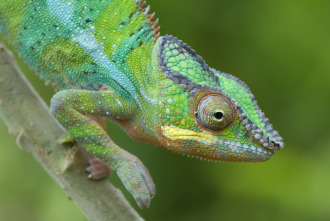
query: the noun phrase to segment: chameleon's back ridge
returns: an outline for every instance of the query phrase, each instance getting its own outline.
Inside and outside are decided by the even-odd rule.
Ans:
[[[53,86],[58,90],[72,88],[94,90],[106,90],[110,86],[125,89],[134,93],[138,86],[133,85],[135,81],[129,63],[144,57],[150,57],[151,50],[159,35],[158,19],[155,19],[155,14],[150,14],[150,8],[145,1],[124,0],[88,1],[78,1],[44,0],[26,2],[19,0],[15,1],[4,1],[0,3],[0,25],[2,32],[7,33],[11,39],[16,39],[13,43],[20,55],[45,81]],[[112,82],[113,85],[104,85],[104,82]],[[142,68],[141,72],[146,72]]]
[[[102,126],[103,119],[108,119],[118,124],[131,137],[137,140],[163,147],[174,152],[203,159],[219,161],[257,162],[269,160],[275,152],[284,147],[283,139],[273,127],[260,109],[254,96],[246,84],[234,76],[210,68],[196,52],[180,40],[169,35],[160,36],[158,20],[144,1],[128,0],[102,0],[98,1],[82,0],[38,0],[30,1],[12,0],[0,2],[0,31],[14,47],[27,64],[58,91],[52,98],[50,108],[53,115],[74,139],[93,155],[100,159],[116,172],[126,188],[132,195],[140,207],[149,206],[156,189],[148,170],[139,159],[115,144]],[[98,179],[106,177],[105,170],[95,163],[99,160],[91,160],[88,168],[89,178]]]

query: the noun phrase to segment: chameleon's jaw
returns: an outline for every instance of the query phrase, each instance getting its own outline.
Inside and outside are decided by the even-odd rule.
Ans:
[[[250,162],[265,161],[271,158],[274,153],[274,150],[267,149],[259,145],[255,144],[250,144],[250,145],[237,142],[226,139],[222,139],[218,136],[214,136],[214,135],[203,132],[197,132],[189,130],[183,129],[173,126],[163,126],[162,129],[163,135],[163,139],[162,143],[166,148],[176,152],[190,156],[198,157],[204,159],[219,161],[231,161]]]

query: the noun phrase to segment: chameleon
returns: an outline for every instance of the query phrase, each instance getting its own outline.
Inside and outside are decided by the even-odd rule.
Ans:
[[[234,76],[209,67],[200,55],[182,41],[170,35],[160,36],[159,21],[144,0],[101,0],[97,1],[81,0],[11,0],[0,2],[0,32],[17,51],[21,58],[56,91],[50,102],[51,113],[75,140],[105,165],[115,171],[126,188],[135,199],[139,207],[149,207],[152,198],[156,192],[155,185],[147,169],[139,159],[114,143],[102,125],[105,119],[117,123],[132,139],[163,147],[174,152],[198,158],[217,161],[256,162],[269,160],[276,151],[284,147],[283,140],[260,109],[254,96],[246,84]],[[105,169],[97,160],[91,160],[91,164],[88,168],[89,177],[93,179],[103,178]]]

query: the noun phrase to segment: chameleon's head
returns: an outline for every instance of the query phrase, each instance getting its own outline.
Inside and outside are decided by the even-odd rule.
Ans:
[[[259,108],[251,92],[245,83],[230,75],[209,68],[202,58],[184,43],[171,36],[166,36],[158,39],[159,45],[158,51],[159,65],[164,76],[160,89],[159,116],[162,125],[160,129],[162,145],[173,151],[206,159],[226,161],[264,161],[269,159],[275,151],[283,148],[284,144],[282,139]]]

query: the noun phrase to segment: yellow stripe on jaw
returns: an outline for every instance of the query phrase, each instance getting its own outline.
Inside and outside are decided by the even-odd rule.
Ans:
[[[218,140],[212,135],[201,132],[196,132],[189,130],[183,129],[173,126],[162,126],[161,128],[163,132],[163,135],[172,140],[192,140],[200,142],[205,142],[211,144],[217,144],[218,142]]]

